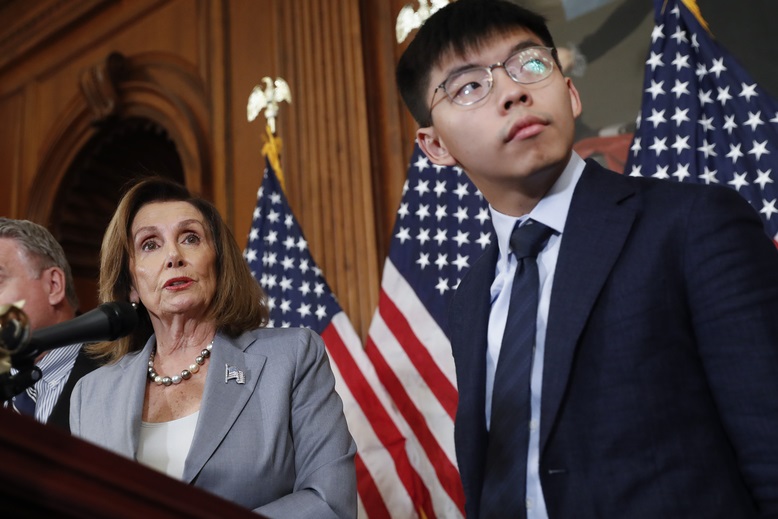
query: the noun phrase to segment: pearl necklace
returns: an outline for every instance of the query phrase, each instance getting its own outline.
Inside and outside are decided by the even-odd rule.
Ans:
[[[158,385],[170,386],[172,384],[179,384],[184,380],[191,378],[192,374],[197,373],[210,355],[213,345],[213,340],[207,347],[200,352],[200,355],[195,358],[195,362],[191,364],[188,368],[181,371],[180,375],[175,375],[171,377],[159,375],[154,368],[154,362],[156,351],[156,346],[151,352],[148,363],[148,378],[153,381]]]

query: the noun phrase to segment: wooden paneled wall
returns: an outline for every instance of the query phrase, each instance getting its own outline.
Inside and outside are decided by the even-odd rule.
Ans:
[[[394,39],[394,22],[404,0],[5,0],[0,7],[0,117],[5,122],[0,128],[0,215],[33,219],[47,225],[58,218],[53,205],[69,163],[108,118],[145,117],[166,130],[180,154],[187,185],[215,202],[242,245],[248,231],[264,164],[261,149],[264,136],[264,118],[251,123],[246,120],[246,101],[251,90],[264,76],[283,77],[291,85],[292,105],[282,105],[276,124],[284,145],[282,158],[287,194],[317,262],[359,334],[365,336],[378,299],[381,272],[412,146],[413,126],[394,88],[394,65],[402,48]],[[107,57],[116,52],[124,58],[130,73],[115,84],[105,76]],[[88,73],[98,93],[88,94],[85,82]],[[81,298],[90,302],[92,286],[87,282]]]

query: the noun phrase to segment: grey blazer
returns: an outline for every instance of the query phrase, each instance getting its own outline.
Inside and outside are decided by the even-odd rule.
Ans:
[[[234,339],[218,334],[215,339],[195,434],[184,468],[182,480],[271,518],[278,517],[314,518],[357,517],[356,478],[354,460],[356,446],[348,430],[340,399],[334,389],[334,379],[322,339],[309,329],[258,329]],[[149,355],[156,339],[152,336],[142,351],[128,354],[116,363],[99,368],[81,379],[74,389],[71,402],[70,423],[72,434],[134,460],[138,447]],[[226,382],[226,366],[233,366],[245,373],[245,383],[241,385],[232,379]]]

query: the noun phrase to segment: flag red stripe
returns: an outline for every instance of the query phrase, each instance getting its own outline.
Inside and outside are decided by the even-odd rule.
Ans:
[[[391,519],[391,515],[385,504],[372,476],[362,460],[361,456],[357,453],[355,460],[358,492],[361,497],[363,506],[367,514],[370,519]]]
[[[416,506],[422,506],[428,517],[434,517],[429,491],[423,483],[418,473],[410,462],[405,447],[406,439],[397,428],[349,352],[341,337],[336,331],[334,326],[330,325],[321,334],[331,359],[337,366],[343,377],[344,381],[370,423],[381,444],[386,447],[395,463],[395,468],[400,479],[409,495]],[[367,496],[363,496],[363,505],[365,503]]]
[[[452,419],[455,418],[458,394],[456,389],[441,370],[424,344],[418,340],[405,316],[382,288],[378,309],[384,321],[391,330],[415,367],[437,399]]]
[[[368,336],[366,348],[366,352],[374,366],[381,382],[387,389],[401,413],[409,424],[420,444],[426,453],[442,487],[464,515],[464,497],[460,481],[458,470],[450,460],[429,429],[426,420],[408,395],[403,385],[381,354],[372,339]]]

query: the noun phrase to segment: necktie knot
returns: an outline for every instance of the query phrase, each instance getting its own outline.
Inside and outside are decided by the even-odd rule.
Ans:
[[[546,242],[553,232],[552,229],[543,224],[533,220],[529,220],[526,224],[522,225],[517,224],[512,233],[510,239],[510,247],[517,260],[527,257],[536,257],[544,246]]]

